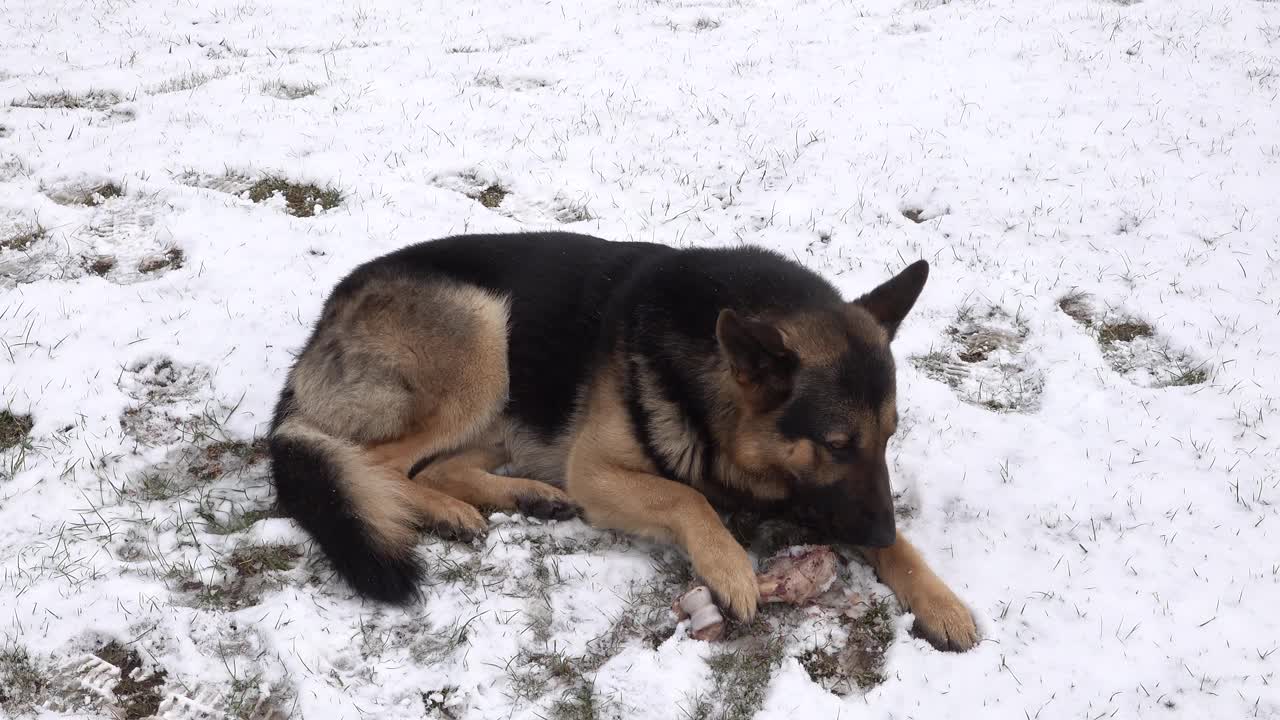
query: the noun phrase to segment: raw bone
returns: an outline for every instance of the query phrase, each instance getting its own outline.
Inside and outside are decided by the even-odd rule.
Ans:
[[[830,588],[836,577],[837,567],[836,553],[826,546],[799,546],[774,556],[765,572],[758,575],[761,603],[777,602],[798,605],[806,603]]]
[[[680,597],[676,602],[675,608],[678,617],[682,620],[688,617],[691,621],[690,634],[695,640],[714,641],[721,637],[724,627],[723,617],[713,600],[710,590],[705,586],[697,586]]]
[[[805,604],[831,587],[836,577],[837,565],[836,555],[828,546],[801,546],[786,550],[771,558],[766,572],[757,575],[761,603],[786,603],[796,605]],[[699,585],[695,587],[676,600],[673,607],[679,620],[691,619],[690,634],[695,640],[716,641],[723,635],[724,621],[708,587]]]

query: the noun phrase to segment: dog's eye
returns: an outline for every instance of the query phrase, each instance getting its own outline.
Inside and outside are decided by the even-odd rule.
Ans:
[[[840,455],[847,454],[852,447],[854,438],[842,435],[840,436],[834,436],[825,438],[820,441],[824,448],[834,455]]]
[[[856,438],[848,437],[842,437],[838,438],[830,438],[824,439],[821,443],[830,455],[832,461],[839,464],[847,464],[855,461],[856,457]]]

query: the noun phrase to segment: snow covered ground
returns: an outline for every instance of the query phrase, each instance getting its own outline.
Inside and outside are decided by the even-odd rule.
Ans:
[[[1247,718],[1280,717],[1280,457],[1280,3],[1263,0],[566,0],[562,1],[0,0],[0,409],[0,641],[0,714],[194,718],[201,707],[238,717],[379,718]],[[431,570],[426,604],[408,612],[363,604],[337,583],[291,522],[274,516],[259,439],[285,371],[331,285],[358,262],[407,243],[455,232],[558,228],[680,245],[755,243],[783,249],[855,294],[920,256],[932,261],[931,283],[897,340],[903,427],[891,451],[908,534],[977,614],[985,642],[967,655],[940,654],[918,639],[866,567],[851,565],[842,584],[863,600],[856,613],[774,611],[724,645],[686,640],[665,608],[685,578],[676,554],[581,525],[496,517],[488,537],[469,546],[423,538]]]

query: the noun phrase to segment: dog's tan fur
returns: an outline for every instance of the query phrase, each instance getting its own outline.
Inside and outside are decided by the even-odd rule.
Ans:
[[[734,615],[750,619],[757,609],[758,591],[751,559],[724,526],[705,496],[691,487],[659,476],[634,438],[623,404],[615,367],[598,374],[569,455],[567,485],[570,496],[582,506],[586,517],[593,525],[617,529],[663,542],[679,544],[690,557],[694,571],[714,588]]]
[[[864,548],[860,549],[880,578],[894,593],[902,607],[916,615],[913,631],[935,646],[963,651],[969,649],[979,641],[978,631],[971,614],[954,592],[936,575],[912,544],[900,534],[895,544],[883,549]]]
[[[436,283],[427,285],[394,279],[361,290],[356,296],[333,306],[332,317],[321,318],[318,344],[340,346],[346,357],[362,363],[367,370],[358,382],[335,382],[334,355],[327,352],[301,355],[291,377],[299,412],[322,431],[373,446],[414,437],[428,444],[426,453],[454,449],[486,429],[498,415],[506,400],[509,375],[506,363],[508,309],[505,301],[471,286]]]

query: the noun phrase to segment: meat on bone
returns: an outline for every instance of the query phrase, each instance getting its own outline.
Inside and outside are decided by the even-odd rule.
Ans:
[[[806,604],[830,588],[836,577],[838,567],[836,554],[828,546],[799,546],[784,551],[771,558],[765,571],[757,576],[761,603],[783,603],[795,605]],[[695,640],[716,641],[723,635],[724,619],[707,586],[698,585],[679,597],[673,605],[679,619],[690,619],[690,634]]]

